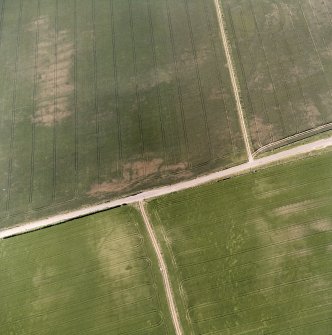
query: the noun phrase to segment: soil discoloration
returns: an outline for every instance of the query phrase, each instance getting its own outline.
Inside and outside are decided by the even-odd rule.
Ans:
[[[271,181],[270,177],[265,179],[255,180],[253,187],[253,193],[257,199],[264,199],[274,197],[278,195],[282,192],[280,189],[276,189],[272,179]]]
[[[32,279],[33,286],[37,288],[41,286],[44,281],[53,277],[57,274],[57,273],[56,269],[49,266],[49,267],[42,268],[38,268],[33,278]]]
[[[318,204],[313,200],[307,200],[299,202],[288,205],[282,206],[278,208],[277,208],[273,211],[275,215],[280,216],[288,216],[292,215],[308,210],[308,208],[312,208],[316,206]]]
[[[131,91],[135,86],[137,82],[139,90],[144,91],[152,90],[160,85],[164,84],[168,84],[172,83],[175,79],[175,74],[174,63],[160,65],[157,70],[153,68],[145,72],[137,74],[137,77],[131,77],[129,80]],[[192,56],[189,50],[185,52],[179,56],[179,60],[181,63],[181,70],[191,72],[193,67],[195,66],[195,61]],[[209,52],[208,48],[203,49],[197,51],[197,64],[203,64],[209,57]]]
[[[321,114],[319,110],[313,101],[308,101],[306,108],[307,113],[306,117],[308,121],[312,126],[316,126],[320,124],[322,120],[322,118]]]
[[[310,227],[314,230],[320,232],[328,231],[331,230],[332,226],[332,224],[330,220],[328,219],[320,219],[322,220],[318,220],[312,223]]]
[[[218,100],[224,100],[230,97],[221,90],[219,89],[214,87],[211,91],[209,96],[209,100],[213,100],[211,101]]]
[[[291,256],[295,255],[293,256],[300,258],[304,257],[302,258],[308,257],[312,255],[312,251],[309,249],[299,249],[301,250],[293,251],[292,252]]]
[[[279,26],[280,18],[280,14],[279,9],[277,4],[273,4],[272,2],[271,6],[271,10],[267,13],[265,15],[265,25],[269,27],[269,26],[274,25]]]
[[[267,123],[260,117],[255,116],[250,120],[249,125],[250,129],[251,129],[257,132],[257,139],[258,143],[257,143],[259,147],[263,146],[272,142],[274,142],[273,129],[273,127],[271,123]]]
[[[149,161],[136,161],[132,163],[128,163],[124,165],[123,170],[123,175],[125,180],[135,180],[157,173],[163,163],[163,159],[156,158]]]
[[[66,290],[61,290],[56,292],[50,288],[48,284],[52,281],[55,276],[58,275],[56,268],[50,266],[46,266],[37,269],[35,274],[32,279],[32,283],[35,290],[35,295],[34,299],[30,302],[31,310],[31,314],[36,312],[41,313],[55,305],[65,303],[70,300],[73,292],[72,288],[66,288]]]
[[[139,89],[143,91],[147,91],[159,86],[159,85],[164,84],[170,84],[173,80],[174,78],[173,67],[172,65],[166,65],[165,67],[157,69],[157,74],[155,70],[156,69],[152,69],[146,72],[147,73],[142,73],[137,76],[137,78],[134,77],[130,78],[131,86],[132,87],[134,87],[136,80],[139,86]]]
[[[188,177],[192,176],[192,172],[185,170],[188,168],[188,164],[184,162],[179,162],[181,163],[165,166],[163,160],[159,158],[155,158],[148,161],[139,160],[130,163],[126,163],[123,167],[123,178],[114,179],[110,182],[106,182],[99,184],[93,184],[88,194],[94,196],[100,194],[111,193],[109,192],[116,193],[121,192],[127,190],[133,186],[141,183],[150,179],[159,174],[169,174],[176,173],[176,176],[180,178],[184,177]]]
[[[51,26],[49,17],[44,16],[35,20],[32,24],[38,28],[40,38],[37,46],[38,50],[37,85],[35,101],[36,109],[33,122],[40,125],[50,126],[64,119],[70,115],[70,96],[74,90],[74,86],[71,79],[71,73],[73,62],[73,56],[74,52],[73,43],[69,41],[68,32],[64,31],[59,31],[56,38],[54,30]]]
[[[308,235],[309,232],[306,226],[301,225],[297,225],[297,226],[290,227],[282,231],[279,236],[280,238],[280,242],[287,240],[291,240],[296,239],[303,238]]]
[[[328,119],[331,120],[331,116],[332,116],[330,112],[332,104],[332,95],[330,91],[329,90],[324,93],[318,94],[318,96],[320,100],[320,102],[324,109],[326,109],[327,112],[328,110]]]

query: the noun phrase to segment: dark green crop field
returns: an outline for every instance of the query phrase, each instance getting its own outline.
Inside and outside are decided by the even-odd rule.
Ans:
[[[148,207],[167,260],[178,302],[179,311],[189,319],[187,333],[229,335],[260,334],[297,335],[330,334],[332,327],[332,172],[332,152],[315,157],[275,167],[160,198],[150,202]]]
[[[0,241],[0,334],[6,335],[51,334],[130,334],[151,335],[174,334],[168,311],[157,261],[146,237],[143,223],[137,211],[129,207],[123,207],[46,229]]]
[[[255,150],[272,143],[271,148],[290,143],[294,141],[332,128],[332,2],[324,0],[241,0],[237,1],[227,0],[221,0],[228,30],[228,34],[233,48],[233,57],[236,64],[247,121],[250,130],[253,146]]]
[[[152,186],[191,177],[210,170],[235,164],[246,158],[219,30],[216,12],[213,0],[31,0],[1,0],[0,5],[0,215],[0,226],[8,226],[19,220],[41,216],[80,205],[131,193]]]

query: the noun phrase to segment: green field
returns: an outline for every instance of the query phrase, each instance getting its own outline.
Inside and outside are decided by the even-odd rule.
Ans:
[[[246,159],[223,48],[213,0],[70,0],[1,0],[0,5],[0,215],[0,228],[27,218],[32,218],[133,192],[156,185],[192,177],[200,173],[234,164]]]
[[[153,200],[147,205],[168,263],[179,310],[188,320],[186,334],[234,334],[323,335],[330,334],[332,327],[332,247],[331,243],[332,233],[332,152],[318,156],[270,168]]]
[[[233,55],[240,84],[247,122],[250,132],[253,146],[255,150],[269,144],[306,131],[311,131],[275,144],[271,148],[290,143],[294,141],[332,128],[332,57],[332,1],[296,0],[221,0],[227,25],[229,38],[233,49]],[[322,128],[315,128],[326,125]]]
[[[321,0],[0,0],[0,230],[30,221],[187,179],[246,162],[247,158],[223,43],[221,39],[216,4],[220,3],[254,156],[301,140],[312,141],[312,135],[322,136],[332,129],[332,1]],[[332,326],[332,149],[319,154],[286,162],[248,173],[154,199],[145,205],[166,262],[183,335],[331,335]],[[166,270],[160,266],[141,214],[136,205],[116,208],[32,232],[0,240],[0,335],[54,334],[161,335],[175,334],[164,285]]]
[[[0,334],[6,335],[49,334],[136,334],[147,335],[174,334],[168,311],[157,261],[146,237],[143,223],[137,211],[129,207],[124,207],[76,220],[54,227],[0,241]]]

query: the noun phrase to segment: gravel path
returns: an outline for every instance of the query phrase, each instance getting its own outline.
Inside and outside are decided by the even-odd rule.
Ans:
[[[43,219],[33,222],[27,223],[0,231],[0,239],[5,238],[54,225],[73,219],[105,210],[113,208],[120,205],[140,202],[175,192],[198,186],[204,184],[246,172],[254,169],[301,155],[306,154],[332,146],[332,137],[326,139],[322,139],[314,142],[298,146],[291,149],[287,150],[258,159],[227,169],[216,172],[190,180],[145,191],[138,194],[110,201],[105,203],[84,208]]]
[[[163,277],[164,286],[169,308],[174,326],[175,327],[176,335],[181,335],[182,333],[178,315],[175,303],[173,297],[171,286],[169,280],[167,268],[163,258],[161,250],[158,243],[152,226],[149,221],[147,213],[146,213],[143,201],[139,201],[139,205],[143,219],[147,229],[148,233],[157,256],[160,270]]]
[[[230,75],[233,91],[236,102],[237,109],[241,127],[246,149],[249,162],[253,161],[253,157],[251,152],[249,136],[248,135],[245,123],[244,114],[241,102],[240,94],[240,90],[238,85],[237,78],[234,65],[231,56],[231,48],[228,41],[226,32],[224,19],[221,6],[219,3],[219,0],[214,0],[215,5],[217,13],[219,26],[221,34],[222,40],[227,62],[227,64]]]

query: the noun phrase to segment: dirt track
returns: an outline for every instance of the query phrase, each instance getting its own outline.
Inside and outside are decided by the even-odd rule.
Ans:
[[[187,189],[218,180],[236,175],[273,163],[285,160],[300,155],[306,154],[332,146],[332,137],[326,139],[320,140],[293,148],[288,150],[259,159],[250,161],[231,168],[213,173],[191,180],[163,187],[152,189],[135,195],[112,201],[106,203],[88,207],[37,221],[28,223],[12,228],[0,231],[0,239],[9,237],[61,223],[66,221],[112,208],[120,205],[134,203],[139,203],[140,209],[152,243],[156,253],[163,278],[167,299],[173,322],[177,335],[181,335],[182,333],[176,308],[170,284],[168,277],[167,268],[163,259],[162,254],[157,241],[155,235],[144,208],[143,201]]]
[[[0,239],[16,235],[50,226],[87,215],[113,208],[120,205],[135,203],[146,200],[187,189],[235,175],[250,171],[252,169],[258,168],[273,163],[297,156],[303,154],[307,154],[314,151],[320,150],[324,148],[332,146],[332,137],[320,140],[306,144],[268,156],[258,159],[224,170],[216,172],[190,180],[167,186],[151,189],[135,195],[110,201],[102,204],[96,205],[57,215],[44,219],[33,222],[22,224],[22,225],[0,231]]]
[[[244,114],[241,102],[240,94],[240,90],[237,82],[237,78],[234,65],[232,61],[230,47],[227,37],[223,15],[221,6],[218,1],[219,0],[214,0],[215,5],[217,13],[219,26],[223,45],[227,61],[227,64],[230,75],[233,91],[236,102],[237,109],[241,127],[242,133],[244,140],[248,158],[249,162],[253,161],[253,157],[251,152],[249,136],[248,135],[245,123]]]
[[[178,315],[173,297],[171,286],[169,281],[167,268],[165,263],[154,232],[152,227],[150,223],[144,207],[144,203],[140,200],[139,205],[143,219],[145,224],[153,246],[155,250],[158,260],[160,270],[163,277],[164,286],[169,308],[175,329],[177,335],[181,335],[182,333]]]

